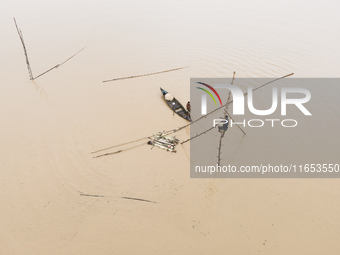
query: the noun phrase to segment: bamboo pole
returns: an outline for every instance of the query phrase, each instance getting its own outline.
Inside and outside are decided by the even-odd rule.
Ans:
[[[186,68],[190,67],[188,66],[186,67],[181,67],[167,70],[163,71],[162,71],[151,73],[139,75],[130,76],[126,77],[116,78],[108,80],[101,81],[104,83],[107,82],[122,80],[127,79],[129,79],[141,77],[153,75],[169,72],[174,71],[180,70]]]
[[[59,67],[74,57],[86,48],[87,47],[83,47],[83,48],[74,54],[63,62],[54,66],[46,71],[38,75],[39,76],[34,77],[34,79],[36,79],[53,70],[54,69],[58,68]]]
[[[219,140],[218,153],[218,166],[220,166],[221,156],[222,139],[224,135],[225,131],[220,133],[222,134],[221,135]]]
[[[107,196],[95,194],[87,194],[80,191],[78,191],[80,196],[93,197],[110,198],[118,198],[132,200],[140,201],[145,202],[153,203],[157,203],[157,202],[145,199],[132,197],[128,197],[124,196],[124,197]]]
[[[29,62],[28,55],[24,41],[22,33],[22,31],[18,28],[17,23],[15,18],[13,18],[14,20],[15,25],[20,39],[22,44],[26,60],[26,63],[30,79],[31,80],[35,79],[33,77],[33,76],[31,67]]]
[[[203,132],[200,133],[191,138],[188,139],[180,143],[183,144],[200,136],[206,133],[215,128],[216,127],[212,127],[208,129]]]
[[[146,143],[141,143],[130,147],[118,150],[114,152],[108,153],[103,154],[95,156],[92,158],[97,158],[101,157],[106,156],[117,154],[122,152],[125,151],[136,148],[143,145],[148,144]],[[116,147],[118,146],[113,146]]]
[[[246,132],[237,124],[235,125],[242,131],[245,136],[246,134]],[[228,112],[226,109],[225,111],[232,120],[234,123],[235,121],[234,120]]]
[[[102,149],[91,152],[91,154],[93,154],[103,151],[111,149],[122,146],[136,142],[141,141],[147,139],[151,139],[149,138],[153,136],[147,136],[145,137],[144,137],[134,140],[120,144],[112,146]]]
[[[231,91],[229,89],[229,92],[227,102],[226,109],[228,109],[228,104],[230,100],[231,95]],[[236,72],[234,70],[233,74],[233,78],[231,84],[232,86],[235,78],[235,76]]]
[[[228,112],[228,110],[227,112],[229,104],[231,92],[229,90],[229,94],[226,105],[224,112],[232,119],[233,122],[234,120]],[[246,132],[237,124],[235,125],[242,131],[245,136],[246,134]],[[231,84],[233,85],[235,77],[235,73],[236,74],[234,70],[233,74],[233,78]]]
[[[222,138],[224,137],[226,130],[222,130],[221,133],[219,141],[218,152],[218,166],[220,166],[221,156],[222,148],[221,150],[222,144]],[[230,100],[231,96],[231,91],[229,90],[227,102],[224,112],[233,120],[229,113],[227,111],[229,104],[228,104]],[[231,85],[233,85],[236,73],[234,70]],[[236,124],[241,130],[245,135],[245,132]]]

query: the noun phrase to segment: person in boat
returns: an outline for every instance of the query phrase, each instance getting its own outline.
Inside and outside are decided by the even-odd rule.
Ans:
[[[191,109],[190,101],[188,101],[186,105],[186,108],[189,113],[190,113]]]
[[[187,114],[186,119],[190,121],[191,121],[191,117],[190,114],[191,108],[190,101],[188,101],[186,105]]]

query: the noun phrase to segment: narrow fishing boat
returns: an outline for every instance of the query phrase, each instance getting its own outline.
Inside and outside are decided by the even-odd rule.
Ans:
[[[186,110],[180,102],[169,93],[163,89],[161,87],[160,89],[166,102],[173,111],[180,116],[185,119],[189,121],[191,121],[190,113]]]

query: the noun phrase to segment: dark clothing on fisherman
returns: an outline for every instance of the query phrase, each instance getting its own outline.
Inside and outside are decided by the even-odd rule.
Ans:
[[[227,114],[225,117],[225,118],[228,122],[222,125],[218,126],[218,129],[221,133],[223,131],[227,131],[229,124],[229,119]]]

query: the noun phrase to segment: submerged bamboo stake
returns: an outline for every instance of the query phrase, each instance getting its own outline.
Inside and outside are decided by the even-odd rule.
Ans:
[[[188,68],[188,65],[187,67],[183,67],[172,69],[167,70],[163,71],[156,72],[147,74],[137,75],[125,77],[110,79],[111,80],[106,80],[102,81],[103,83],[106,82],[116,81],[120,80],[129,79],[140,77],[154,75],[168,72],[180,70],[186,68]]]
[[[15,25],[20,39],[23,47],[26,60],[26,63],[30,79],[31,80],[35,79],[33,77],[33,76],[31,68],[29,61],[27,52],[23,37],[22,32],[18,27],[16,22],[15,18],[13,18],[14,20]]]

